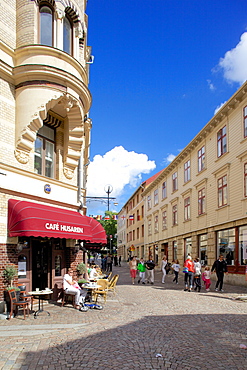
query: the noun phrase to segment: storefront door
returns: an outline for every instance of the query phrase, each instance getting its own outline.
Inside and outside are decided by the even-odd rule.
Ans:
[[[42,290],[49,286],[49,282],[48,277],[50,269],[51,254],[52,254],[51,240],[43,238],[32,238],[32,266],[32,287],[34,291],[37,287]]]

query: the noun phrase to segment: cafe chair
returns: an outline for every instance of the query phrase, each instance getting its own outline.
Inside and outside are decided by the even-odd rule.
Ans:
[[[22,284],[23,283],[18,283],[18,288],[20,289],[19,296],[19,300],[21,301],[25,301],[29,302],[29,305],[31,305],[31,312],[33,309],[33,302],[34,298],[33,295],[28,294],[26,291],[26,285]]]
[[[110,281],[112,274],[112,272],[110,272],[107,277],[107,280]]]
[[[115,274],[109,283],[108,288],[109,293],[110,292],[113,292],[115,296],[116,292],[116,286],[119,276],[117,273],[116,276]]]
[[[99,295],[103,296],[104,300],[105,303],[106,301],[108,291],[108,287],[109,283],[108,280],[104,279],[98,279],[97,281],[97,285],[101,286],[97,288],[92,291],[92,296],[96,304]]]
[[[19,307],[23,309],[24,317],[24,321],[26,317],[26,310],[28,314],[29,317],[29,301],[25,300],[18,300],[16,296],[16,290],[14,289],[12,289],[8,291],[10,300],[10,309],[9,320],[10,320],[13,314],[13,312],[17,310],[17,314],[18,313],[18,309]]]
[[[65,304],[70,303],[73,305],[74,309],[75,307],[75,294],[67,293],[66,292],[63,288],[62,297],[62,308]]]

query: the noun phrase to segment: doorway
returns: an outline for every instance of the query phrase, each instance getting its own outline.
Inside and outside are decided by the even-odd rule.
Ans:
[[[52,252],[51,240],[49,239],[37,238],[33,238],[32,243],[32,251],[33,261],[32,268],[32,286],[34,291],[37,287],[42,290],[49,286],[49,272],[51,268],[50,264]]]

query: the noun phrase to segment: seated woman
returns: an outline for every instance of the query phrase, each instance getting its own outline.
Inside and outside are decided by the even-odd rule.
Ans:
[[[99,276],[99,274],[96,269],[96,266],[93,266],[89,274],[89,278],[91,279],[95,278]]]
[[[68,271],[68,273],[64,275],[63,282],[63,287],[66,295],[67,294],[71,294],[75,295],[75,308],[78,309],[80,308],[80,305],[82,305],[87,293],[87,292],[81,289],[78,284],[76,280],[73,280],[73,269],[69,268]]]

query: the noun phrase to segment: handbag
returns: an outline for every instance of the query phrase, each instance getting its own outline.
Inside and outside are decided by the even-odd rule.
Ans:
[[[184,267],[183,269],[183,273],[188,273],[189,272],[188,267]]]

